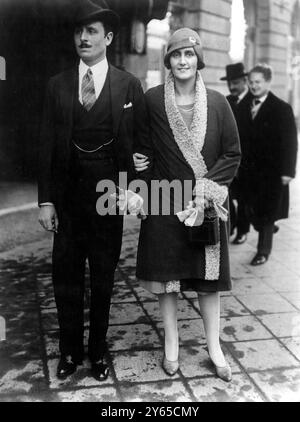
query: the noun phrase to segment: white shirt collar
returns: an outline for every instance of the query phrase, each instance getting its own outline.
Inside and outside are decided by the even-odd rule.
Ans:
[[[98,98],[103,88],[109,68],[107,59],[105,58],[96,64],[90,67],[87,65],[81,60],[80,59],[79,68],[79,75],[78,96],[79,100],[82,104],[82,91],[81,93],[82,80],[88,69],[90,69],[93,75],[94,86],[95,90],[96,98]]]
[[[92,66],[89,66],[82,61],[82,59],[80,59],[79,68],[79,76],[81,80],[84,75],[85,75],[88,69],[91,69],[94,78],[96,78],[101,75],[105,74],[106,75],[108,68],[108,64],[106,56],[104,59]]]
[[[260,104],[262,104],[266,99],[268,95],[268,93],[263,96],[259,98],[255,98],[258,99],[260,100]]]

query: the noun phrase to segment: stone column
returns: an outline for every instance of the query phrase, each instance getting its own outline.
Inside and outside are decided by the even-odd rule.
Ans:
[[[272,85],[272,89],[274,93],[283,99],[287,101],[288,93],[288,59],[289,41],[290,27],[292,8],[292,1],[288,0],[268,0],[257,2],[257,37],[256,41],[257,57],[257,62],[265,62],[272,66],[274,73],[274,77]]]

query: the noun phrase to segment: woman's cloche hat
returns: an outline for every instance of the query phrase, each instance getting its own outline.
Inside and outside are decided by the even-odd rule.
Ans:
[[[181,28],[174,32],[170,38],[168,42],[167,49],[164,59],[164,63],[167,69],[170,69],[170,56],[174,51],[179,49],[193,47],[194,51],[198,58],[198,69],[202,69],[205,67],[203,55],[203,50],[201,41],[198,33],[193,30],[189,28]]]
[[[105,24],[112,29],[115,36],[118,33],[120,25],[120,18],[118,14],[108,8],[107,3],[103,0],[96,2],[99,4],[95,4],[89,0],[82,0],[79,5],[75,12],[74,21],[75,26],[91,23],[99,20],[101,22]]]

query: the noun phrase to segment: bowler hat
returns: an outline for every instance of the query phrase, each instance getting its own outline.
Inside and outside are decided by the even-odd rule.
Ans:
[[[111,28],[114,34],[118,32],[120,24],[120,18],[118,14],[108,8],[107,3],[103,0],[97,2],[102,5],[95,4],[89,0],[81,0],[81,1],[75,13],[74,23],[76,26],[85,24],[97,21],[99,21]]]
[[[193,30],[189,28],[181,28],[174,32],[170,38],[168,42],[167,49],[164,59],[164,63],[168,70],[170,67],[170,56],[174,51],[179,49],[192,47],[194,50],[198,58],[198,69],[201,69],[205,67],[203,55],[203,50],[201,41],[198,33]]]
[[[244,77],[242,76],[247,76],[248,74],[249,73],[245,72],[244,65],[243,63],[236,63],[234,64],[230,64],[226,66],[226,76],[225,76],[219,79],[222,80],[228,80],[226,81],[234,80],[240,78]]]

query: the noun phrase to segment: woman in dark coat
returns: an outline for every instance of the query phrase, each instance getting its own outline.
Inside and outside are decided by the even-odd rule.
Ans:
[[[150,118],[151,138],[153,152],[152,181],[180,181],[182,186],[188,181],[194,189],[194,211],[198,218],[203,218],[204,208],[216,210],[224,216],[227,206],[228,187],[237,171],[240,159],[239,138],[234,118],[226,99],[220,94],[205,87],[199,70],[204,67],[201,42],[197,33],[187,28],[181,28],[170,37],[164,65],[171,70],[164,84],[149,90],[146,95]],[[228,248],[228,228],[226,222],[220,220],[219,227],[220,241],[215,245],[194,246],[190,243],[187,232],[188,216],[191,212],[185,210],[188,204],[188,199],[181,201],[176,194],[163,193],[163,200],[169,200],[170,212],[166,215],[160,210],[159,215],[153,215],[153,208],[141,225],[137,261],[137,277],[145,288],[158,295],[165,328],[165,353],[162,365],[167,374],[174,375],[178,368],[177,293],[181,290],[194,290],[199,292],[199,301],[206,334],[209,353],[219,376],[227,381],[231,380],[231,372],[222,352],[219,341],[219,324],[220,312],[219,291],[231,290]],[[136,170],[146,169],[142,154],[136,154]],[[183,212],[179,215],[181,219],[176,215],[178,210]]]

